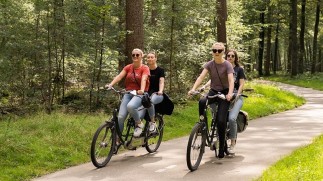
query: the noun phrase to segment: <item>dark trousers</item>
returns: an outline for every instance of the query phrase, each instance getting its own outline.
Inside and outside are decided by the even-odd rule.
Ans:
[[[229,101],[218,98],[214,98],[216,99],[209,100],[208,104],[210,104],[214,103],[218,105],[217,110],[216,118],[217,122],[217,126],[219,137],[219,142],[220,150],[223,151],[224,151],[225,136],[225,133],[227,125],[227,119],[230,103]],[[200,117],[202,115],[206,118],[205,110],[206,106],[207,99],[208,98],[204,97],[199,100],[199,113]],[[215,94],[209,92],[209,95]]]

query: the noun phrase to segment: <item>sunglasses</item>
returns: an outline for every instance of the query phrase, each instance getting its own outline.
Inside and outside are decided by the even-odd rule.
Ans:
[[[212,49],[213,53],[218,53],[216,52],[221,53],[222,53],[223,49]]]
[[[228,54],[227,57],[229,57],[234,58],[235,56],[236,55],[232,55]]]
[[[132,57],[139,57],[141,55],[139,54],[132,54]]]

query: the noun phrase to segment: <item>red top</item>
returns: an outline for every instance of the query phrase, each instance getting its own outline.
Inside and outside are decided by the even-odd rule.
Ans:
[[[133,64],[129,64],[123,68],[127,73],[125,80],[125,88],[127,91],[130,90],[140,90],[140,87],[142,75],[148,75],[148,77],[146,81],[146,86],[144,91],[146,92],[148,91],[150,82],[149,81],[150,71],[148,66],[146,65],[142,65],[139,67],[134,69],[133,66]],[[136,80],[134,79],[134,75],[135,73]]]

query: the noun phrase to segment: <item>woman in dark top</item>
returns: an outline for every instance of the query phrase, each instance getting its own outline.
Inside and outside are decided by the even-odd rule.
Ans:
[[[154,105],[162,102],[163,100],[163,94],[164,86],[165,74],[164,69],[158,66],[157,65],[156,60],[157,62],[157,56],[155,52],[149,52],[147,56],[147,63],[149,67],[150,71],[150,84],[148,92],[151,97],[152,106],[148,108],[148,111],[150,119],[151,118],[149,131],[153,132],[154,131],[156,130],[155,115],[155,107]]]
[[[217,114],[216,116],[218,120],[217,128],[219,133],[219,153],[218,157],[223,159],[224,155],[225,132],[227,121],[227,116],[230,103],[232,96],[234,84],[233,77],[233,69],[231,63],[225,60],[223,56],[225,51],[225,47],[223,43],[217,42],[212,45],[212,51],[213,59],[206,63],[203,67],[204,68],[202,72],[195,82],[192,88],[188,93],[190,95],[195,92],[196,88],[200,85],[208,73],[211,80],[211,89],[207,95],[215,95],[218,91],[226,95],[226,101],[218,98],[215,100],[218,104],[217,109]],[[199,102],[199,111],[200,119],[204,119],[204,109],[206,105],[206,99],[201,98]],[[215,104],[210,104],[211,108],[215,110]]]
[[[242,96],[238,96],[242,93],[246,77],[245,78],[244,70],[239,64],[239,59],[236,51],[235,50],[231,50],[226,53],[226,59],[232,64],[234,71],[234,93],[238,93],[237,94],[236,100],[230,112],[229,113],[229,132],[228,137],[231,141],[231,144],[229,149],[228,150],[230,154],[235,154],[234,150],[235,144],[236,146],[237,132],[237,124],[236,120],[240,110],[242,108],[243,104],[243,100]]]

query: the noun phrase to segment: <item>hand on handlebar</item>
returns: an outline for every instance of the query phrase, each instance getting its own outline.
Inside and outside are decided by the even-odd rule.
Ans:
[[[200,92],[193,89],[192,89],[188,92],[188,96],[190,96],[195,95],[199,93]]]
[[[231,100],[233,95],[231,94],[227,94],[226,96],[226,100],[229,101]]]
[[[113,88],[114,87],[110,84],[107,84],[103,87],[108,90],[109,90]]]

